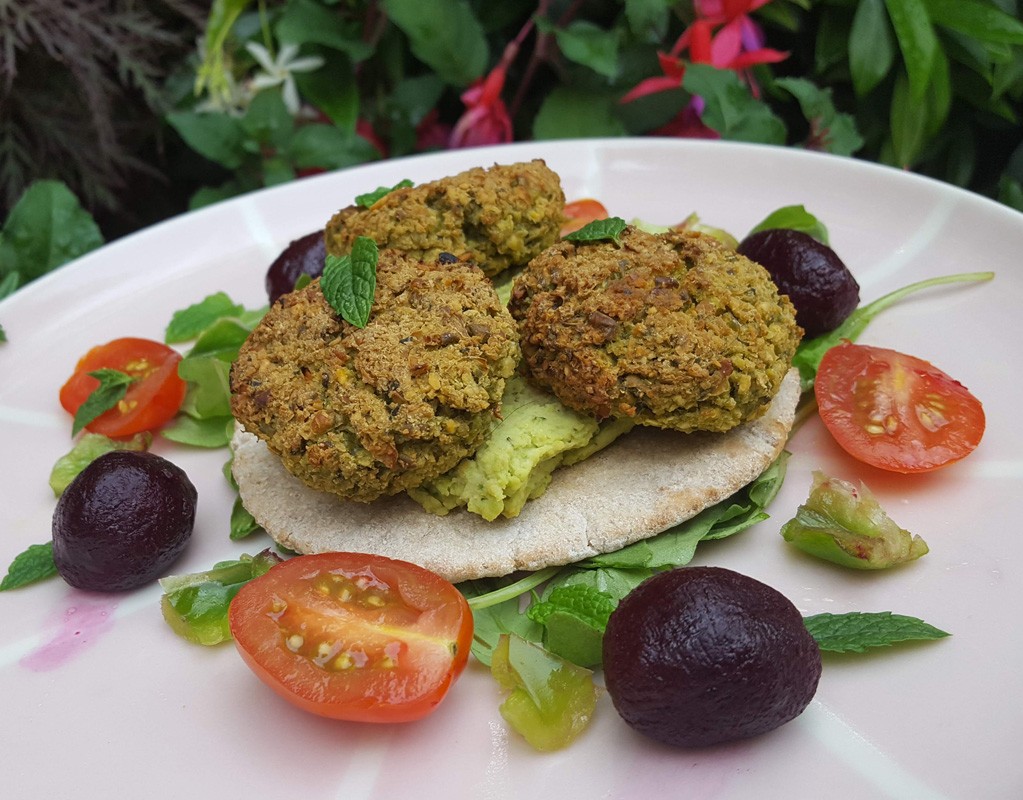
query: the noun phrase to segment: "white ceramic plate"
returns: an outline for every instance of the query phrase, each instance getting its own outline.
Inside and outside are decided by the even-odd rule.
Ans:
[[[561,174],[568,198],[599,197],[615,215],[670,225],[696,210],[704,221],[741,235],[776,207],[801,202],[828,224],[834,247],[859,279],[864,301],[926,276],[995,269],[994,283],[931,290],[890,309],[860,339],[928,359],[967,385],[985,404],[989,429],[977,452],[961,463],[930,475],[895,476],[861,466],[842,453],[816,419],[794,436],[788,479],[765,522],[739,536],[701,546],[695,562],[727,566],[763,580],[789,596],[803,613],[887,610],[920,617],[954,634],[946,640],[857,656],[827,657],[817,697],[801,718],[760,739],[698,751],[669,750],[630,732],[604,696],[590,730],[567,751],[540,756],[509,732],[499,716],[497,687],[478,663],[471,666],[436,713],[419,723],[391,728],[330,722],[295,710],[261,686],[230,645],[205,650],[179,640],[161,620],[158,586],[116,597],[75,591],[57,580],[0,595],[0,793],[7,797],[114,798],[473,797],[914,798],[1023,797],[1023,624],[1023,548],[1017,510],[1023,476],[1023,428],[1020,424],[1020,342],[1023,338],[1023,216],[976,196],[896,170],[793,150],[719,143],[643,139],[522,144],[385,162],[296,182],[176,218],[96,251],[0,303],[0,320],[10,341],[0,346],[0,569],[27,546],[48,539],[54,501],[46,482],[51,465],[70,446],[70,421],[58,404],[57,391],[87,347],[127,334],[160,339],[172,312],[221,289],[251,307],[262,303],[264,270],[286,242],[319,227],[357,194],[408,178],[420,183],[474,166],[542,157]],[[932,552],[908,567],[879,574],[860,574],[804,557],[783,542],[777,530],[807,495],[813,469],[867,482],[896,522],[927,539]],[[262,541],[229,542],[227,525],[231,496],[220,470],[226,454],[159,444],[157,450],[183,466],[199,488],[200,503],[194,539],[174,572],[192,572],[265,545]]]

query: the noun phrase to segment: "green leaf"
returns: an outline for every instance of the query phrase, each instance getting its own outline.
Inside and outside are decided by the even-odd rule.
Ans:
[[[840,155],[851,155],[860,149],[864,142],[857,129],[855,121],[851,115],[838,112],[833,104],[831,88],[821,89],[809,80],[798,78],[781,78],[776,81],[776,85],[791,93],[798,100],[803,114],[810,124],[811,130],[811,138],[828,152]]]
[[[805,617],[804,623],[822,651],[842,653],[847,652],[863,653],[870,648],[889,646],[901,642],[919,640],[934,640],[947,637],[949,634],[917,618],[885,612],[851,612],[843,614],[824,613]]]
[[[609,79],[615,78],[619,72],[619,58],[620,34],[616,28],[605,29],[592,22],[585,20],[577,20],[562,28],[538,21],[538,25],[543,32],[553,31],[560,50],[567,59],[586,67]]]
[[[793,363],[800,371],[802,390],[807,391],[813,386],[817,370],[825,352],[844,339],[855,342],[872,320],[879,314],[905,297],[920,290],[951,283],[988,281],[994,278],[994,272],[978,272],[974,273],[962,273],[923,280],[898,289],[854,310],[846,320],[835,330],[801,343],[793,359]]]
[[[499,579],[476,580],[460,583],[457,587],[467,599],[473,612],[474,626],[472,653],[485,666],[491,666],[492,655],[502,634],[515,634],[530,641],[541,642],[543,628],[520,611],[520,596],[539,583],[529,579],[537,575],[542,579],[554,574],[556,570],[544,570],[527,577],[527,583],[522,586]]]
[[[93,461],[103,454],[116,450],[146,451],[152,442],[152,434],[148,432],[135,434],[131,439],[112,439],[101,434],[85,432],[76,442],[70,451],[58,459],[51,471],[49,484],[56,497],[60,496],[73,479]]]
[[[294,130],[294,121],[284,102],[281,88],[276,86],[261,90],[254,97],[240,122],[242,131],[250,139],[262,145],[269,145],[279,148],[286,147]]]
[[[543,140],[602,136],[613,137],[622,136],[625,132],[624,125],[617,115],[617,100],[612,94],[595,92],[559,86],[551,91],[544,100],[534,120],[533,127],[534,138]]]
[[[289,0],[274,27],[279,41],[300,45],[319,44],[341,52],[357,62],[365,60],[373,54],[373,46],[363,38],[363,25],[355,16],[346,17],[326,4],[307,0]]]
[[[428,66],[450,85],[465,86],[484,73],[489,59],[489,49],[483,29],[467,0],[433,0],[426,2],[419,0],[383,0],[383,9],[393,23],[408,37],[413,55]]]
[[[229,536],[231,540],[235,541],[243,539],[256,532],[261,530],[261,526],[256,521],[252,515],[243,505],[240,498],[236,498],[233,504],[230,519],[230,532]]]
[[[101,232],[89,213],[83,209],[78,200],[65,184],[52,180],[40,180],[32,183],[23,193],[10,211],[0,233],[0,276],[7,288],[12,275],[16,274],[17,285],[22,285],[104,244]]]
[[[8,341],[6,333],[1,324],[0,326],[0,343],[5,343]]]
[[[670,20],[670,9],[675,5],[674,0],[625,0],[624,5],[625,16],[630,30],[637,39],[653,42],[659,42],[667,33]]]
[[[544,601],[530,605],[527,614],[531,619],[544,627],[544,646],[550,652],[582,667],[596,667],[602,663],[602,640],[609,616],[617,605],[617,600],[605,592],[583,584],[556,587]]]
[[[376,243],[368,237],[361,236],[356,238],[350,256],[338,257],[328,252],[320,285],[325,297],[330,305],[343,319],[359,328],[365,327],[368,321],[375,292],[378,251]]]
[[[0,585],[0,591],[16,589],[39,581],[57,574],[57,569],[53,559],[52,541],[44,544],[31,545],[14,559]]]
[[[185,414],[196,419],[223,418],[231,414],[230,403],[230,363],[214,355],[190,356],[179,361],[178,368],[179,377],[189,383],[181,410]]]
[[[909,100],[916,104],[922,101],[930,81],[935,51],[940,47],[929,16],[925,0],[884,0],[902,55],[909,81]]]
[[[783,229],[790,229],[806,233],[824,244],[829,244],[829,234],[825,224],[808,211],[802,204],[782,207],[774,211],[749,231],[750,235],[762,230]]]
[[[185,111],[172,113],[166,119],[190,148],[206,158],[229,169],[235,169],[241,166],[246,156],[244,145],[244,131],[239,120],[222,113],[202,113]]]
[[[964,34],[969,37],[983,41],[1017,45],[1023,45],[1023,22],[988,3],[977,0],[924,0],[930,19],[937,25]]]
[[[700,96],[706,103],[702,118],[703,122],[727,140],[772,144],[784,144],[786,135],[785,125],[766,104],[754,98],[749,89],[733,71],[715,68],[706,64],[689,64],[683,79],[683,88],[694,95]]]
[[[230,96],[230,82],[224,49],[232,28],[240,15],[252,0],[213,0],[205,28],[204,41],[205,57],[197,72],[195,92],[199,95],[205,87],[212,95],[221,97]]]
[[[228,445],[232,437],[234,429],[234,418],[230,416],[220,416],[197,418],[184,414],[179,414],[168,424],[161,429],[160,434],[166,439],[180,444],[208,448],[220,448]]]
[[[299,94],[327,116],[334,125],[345,133],[354,133],[360,110],[360,100],[355,71],[350,58],[336,51],[326,50],[324,57],[324,66],[314,71],[293,74]]]
[[[207,328],[220,318],[226,316],[236,316],[244,312],[243,306],[234,303],[226,293],[219,292],[208,296],[203,300],[184,309],[174,312],[165,332],[165,342],[169,344],[188,341],[196,338]]]
[[[413,182],[408,179],[403,179],[393,186],[389,187],[382,186],[371,192],[355,196],[355,205],[364,208],[369,208],[381,199],[396,189],[413,187]]]
[[[300,127],[289,140],[286,150],[298,168],[320,168],[328,170],[339,169],[364,163],[376,159],[379,155],[375,148],[363,137],[326,124],[311,124]]]
[[[100,369],[87,374],[99,381],[99,385],[91,392],[75,413],[73,422],[72,435],[76,435],[86,426],[102,414],[114,407],[125,397],[128,387],[138,379],[118,370],[110,369]]]
[[[621,235],[628,225],[623,219],[616,217],[610,217],[605,219],[595,220],[587,224],[578,230],[567,235],[563,238],[570,241],[581,242],[611,241],[617,245],[619,244]]]
[[[889,72],[894,63],[895,53],[895,43],[883,0],[861,0],[857,5],[849,33],[848,46],[849,67],[855,92],[859,97],[863,97],[879,84]]]
[[[910,83],[905,74],[900,72],[896,80],[890,105],[891,140],[895,164],[907,170],[915,163],[923,147],[927,125],[927,114],[921,112],[922,99],[915,99],[911,96]]]

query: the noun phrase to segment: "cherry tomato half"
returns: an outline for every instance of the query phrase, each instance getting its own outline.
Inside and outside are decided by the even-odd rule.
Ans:
[[[980,442],[985,428],[985,416],[981,403],[960,383],[926,361],[888,349],[844,342],[827,351],[821,361],[815,383],[815,393],[821,418],[838,443],[848,452],[861,461],[886,470],[904,473],[926,472],[954,462],[971,453]]]
[[[99,380],[87,374],[101,369],[113,369],[129,374],[137,380],[128,387],[125,397],[115,406],[102,414],[86,426],[86,430],[112,437],[126,437],[140,432],[155,430],[173,418],[180,408],[185,396],[186,384],[178,375],[177,368],[181,358],[180,354],[162,343],[146,339],[128,337],[118,339],[91,349],[78,363],[74,373],[60,390],[60,403],[72,416],[99,384]]]
[[[254,673],[277,693],[303,710],[335,719],[368,722],[401,722],[419,719],[435,709],[467,664],[473,633],[472,613],[462,594],[443,578],[417,565],[380,556],[354,553],[326,553],[290,558],[244,586],[230,604],[229,625],[238,650]]]
[[[565,221],[559,234],[563,237],[583,227],[587,224],[596,220],[605,219],[609,216],[607,210],[599,201],[589,198],[574,201],[566,204],[564,210]]]

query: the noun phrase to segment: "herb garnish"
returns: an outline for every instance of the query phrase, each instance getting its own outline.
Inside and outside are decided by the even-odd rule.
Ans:
[[[382,186],[371,192],[355,196],[355,205],[364,208],[369,208],[392,191],[402,188],[411,188],[414,184],[410,179],[405,179],[391,187],[386,187]]]
[[[350,255],[338,257],[328,252],[321,280],[321,289],[328,303],[345,321],[360,328],[365,327],[368,321],[376,287],[376,270],[378,259],[378,247],[374,240],[368,237],[361,236],[356,238]]]
[[[14,559],[9,567],[6,575],[0,583],[0,591],[15,589],[39,581],[57,574],[57,569],[53,559],[53,550],[52,541],[47,543],[31,545]]]
[[[604,219],[592,221],[578,230],[563,237],[565,240],[577,242],[592,242],[608,240],[617,245],[620,241],[620,236],[627,226],[626,221],[618,217],[611,217]]]
[[[843,614],[824,613],[805,617],[804,623],[822,651],[864,653],[868,648],[887,646],[900,642],[916,640],[935,640],[951,635],[917,618],[885,612],[850,612]]]
[[[138,379],[124,372],[113,369],[105,368],[87,373],[92,377],[99,381],[99,385],[95,388],[76,411],[73,422],[72,435],[76,435],[86,426],[102,414],[114,407],[125,397],[129,386]]]

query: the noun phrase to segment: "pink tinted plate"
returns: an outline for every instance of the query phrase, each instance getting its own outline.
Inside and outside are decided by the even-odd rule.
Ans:
[[[173,312],[221,289],[251,308],[262,304],[264,270],[286,243],[322,225],[356,195],[407,178],[420,183],[474,166],[541,158],[560,173],[568,198],[597,197],[616,215],[669,225],[696,211],[704,222],[741,235],[779,206],[802,203],[829,226],[833,246],[859,280],[864,302],[924,277],[984,269],[998,273],[993,283],[930,290],[884,313],[860,339],[927,359],[967,385],[985,404],[989,429],[977,452],[957,465],[929,475],[897,476],[860,466],[842,452],[815,418],[793,437],[788,478],[766,521],[734,538],[702,545],[694,562],[735,568],[780,589],[804,612],[888,611],[920,617],[954,635],[942,641],[855,656],[827,657],[817,697],[801,718],[760,739],[698,751],[670,750],[631,733],[604,696],[590,730],[563,753],[537,755],[504,726],[496,683],[474,662],[435,715],[402,727],[369,727],[323,720],[295,710],[261,686],[230,645],[206,649],[180,641],[161,620],[158,586],[119,596],[82,593],[56,580],[0,595],[0,680],[3,684],[1,786],[6,797],[283,798],[287,797],[390,798],[410,791],[419,797],[673,797],[986,798],[1023,796],[1023,627],[1017,623],[1023,600],[1018,504],[1023,477],[1023,428],[1019,423],[1023,216],[964,191],[893,169],[794,150],[711,142],[617,139],[520,144],[389,161],[291,183],[176,218],[96,251],[0,303],[0,320],[10,341],[0,346],[0,438],[0,568],[31,544],[48,540],[54,500],[46,482],[52,463],[70,447],[70,420],[57,403],[57,391],[87,347],[125,335],[160,338]],[[879,574],[859,574],[802,556],[783,542],[777,530],[806,496],[815,468],[845,479],[866,481],[896,522],[928,540],[931,553],[905,568]],[[200,491],[195,537],[174,572],[191,572],[264,546],[266,541],[227,539],[231,493],[221,474],[227,451],[200,451],[160,442],[155,449],[185,468]]]

